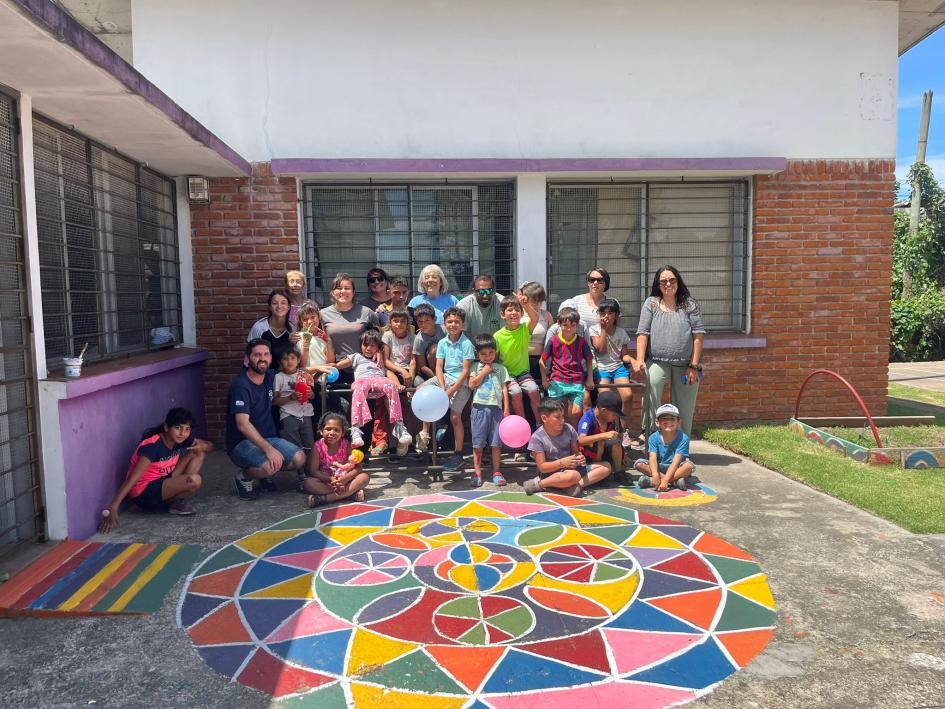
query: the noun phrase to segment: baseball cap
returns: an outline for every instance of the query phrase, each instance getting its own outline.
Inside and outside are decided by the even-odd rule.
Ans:
[[[665,415],[671,415],[678,419],[680,415],[678,408],[674,405],[670,403],[661,405],[657,410],[656,415],[657,419]]]
[[[610,391],[602,391],[597,398],[597,408],[609,410],[619,416],[622,416],[622,403],[620,397],[616,392]]]

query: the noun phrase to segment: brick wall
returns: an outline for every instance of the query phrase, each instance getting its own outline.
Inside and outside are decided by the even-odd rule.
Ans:
[[[191,214],[197,344],[211,353],[206,366],[206,397],[207,423],[211,439],[221,443],[225,434],[226,393],[232,379],[240,369],[248,330],[255,321],[266,314],[266,297],[273,287],[282,287],[286,270],[299,268],[299,242],[296,185],[294,178],[274,178],[268,164],[256,164],[250,178],[219,178],[210,180],[210,203],[191,205]]]
[[[785,174],[756,178],[753,212],[752,334],[767,337],[767,348],[706,351],[707,378],[701,389],[696,422],[777,419],[790,417],[801,381],[813,368],[833,368],[853,383],[874,413],[885,413],[888,351],[894,161],[791,161]],[[192,220],[198,345],[208,350],[206,401],[210,436],[220,442],[225,429],[225,397],[230,381],[239,370],[246,335],[251,324],[265,313],[265,296],[271,288],[282,285],[285,270],[299,267],[299,241],[295,179],[273,177],[268,165],[256,165],[252,179],[211,179],[211,203],[192,206]],[[811,383],[801,413],[811,415],[858,415],[854,400],[838,385],[825,379]]]
[[[886,414],[886,403],[891,265],[892,261],[894,161],[791,161],[786,173],[756,178],[753,211],[752,334],[767,336],[766,349],[709,350],[705,357],[708,375],[700,392],[697,421],[784,419],[792,415],[797,392],[806,375],[815,368],[835,369],[854,385],[874,414]],[[860,415],[858,406],[841,385],[819,377],[809,384],[801,404],[801,415]]]

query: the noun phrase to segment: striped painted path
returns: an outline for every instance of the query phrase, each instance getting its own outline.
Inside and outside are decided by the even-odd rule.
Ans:
[[[54,616],[71,615],[88,616],[114,614],[143,614],[158,611],[167,593],[182,575],[186,575],[204,553],[199,545],[83,542],[65,541],[53,548],[0,587],[0,616]]]

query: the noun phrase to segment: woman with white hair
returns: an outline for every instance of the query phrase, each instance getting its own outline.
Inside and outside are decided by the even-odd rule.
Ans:
[[[424,267],[420,273],[417,284],[418,295],[414,296],[407,305],[411,310],[424,303],[428,304],[435,309],[437,324],[443,324],[443,314],[446,309],[456,305],[458,301],[453,295],[448,292],[448,284],[445,274],[437,264],[431,264]]]

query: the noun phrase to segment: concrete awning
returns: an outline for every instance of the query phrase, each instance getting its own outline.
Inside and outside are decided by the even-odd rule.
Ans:
[[[0,0],[0,83],[31,97],[33,110],[167,175],[243,176],[251,173],[250,164],[59,7],[48,0]]]
[[[941,0],[899,0],[899,52],[900,56],[928,36],[945,24],[945,2]]]

